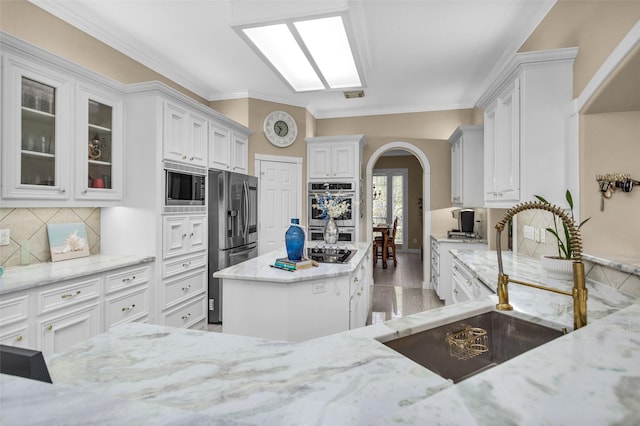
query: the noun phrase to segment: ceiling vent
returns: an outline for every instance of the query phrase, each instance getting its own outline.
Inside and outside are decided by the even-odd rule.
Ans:
[[[347,91],[343,92],[345,98],[348,99],[361,98],[365,96],[365,94],[363,90],[355,90],[353,91]]]

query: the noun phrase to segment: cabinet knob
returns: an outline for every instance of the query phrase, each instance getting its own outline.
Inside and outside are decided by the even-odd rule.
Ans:
[[[182,238],[186,238],[187,236],[187,234],[183,234],[182,237]]]
[[[185,292],[189,291],[191,287],[191,285],[187,285],[186,287],[182,287],[182,291]]]
[[[45,328],[47,330],[45,331],[50,331],[54,328],[53,327],[51,324],[49,325]]]
[[[187,158],[186,154],[185,156],[184,154],[182,157],[183,160],[186,160]]]
[[[60,191],[61,194],[65,194],[66,192],[67,191],[63,188],[61,188]]]
[[[15,337],[15,341],[17,342],[21,342],[23,340],[23,336],[19,335]]]
[[[181,317],[182,320],[184,321],[189,319],[191,315],[191,313],[188,313],[188,314]]]
[[[181,265],[185,268],[188,268],[191,264],[191,262],[186,262]]]
[[[193,237],[194,235],[194,233],[190,233],[190,237]]]
[[[194,157],[190,157],[189,160],[192,161],[194,160]]]

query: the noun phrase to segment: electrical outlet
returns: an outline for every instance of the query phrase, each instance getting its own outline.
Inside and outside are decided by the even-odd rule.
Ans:
[[[541,243],[545,243],[546,241],[546,229],[544,228],[540,228],[540,241]]]
[[[10,243],[10,229],[0,229],[0,246],[9,245]]]
[[[526,239],[534,240],[535,238],[534,227],[526,225],[523,227],[524,237]]]

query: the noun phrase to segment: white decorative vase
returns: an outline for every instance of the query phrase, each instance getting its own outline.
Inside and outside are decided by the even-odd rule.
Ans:
[[[551,278],[559,279],[564,280],[573,280],[573,259],[568,259],[560,258],[553,256],[543,256],[541,259],[541,264],[543,268],[547,271],[547,275]]]
[[[335,218],[330,218],[325,225],[323,235],[325,243],[330,244],[336,244],[338,240],[338,227],[334,219]]]

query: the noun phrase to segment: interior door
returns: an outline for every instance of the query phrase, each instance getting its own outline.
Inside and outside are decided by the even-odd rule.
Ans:
[[[260,206],[259,213],[259,250],[260,254],[285,247],[284,238],[292,218],[300,218],[304,222],[302,215],[302,202],[301,165],[294,157],[289,162],[287,158],[278,157],[278,161],[261,160],[256,163],[260,181],[258,186],[259,190]]]

